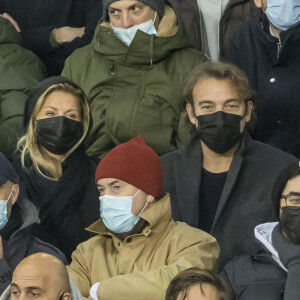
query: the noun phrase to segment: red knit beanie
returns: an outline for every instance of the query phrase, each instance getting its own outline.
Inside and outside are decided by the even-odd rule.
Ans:
[[[100,162],[96,170],[95,179],[96,183],[100,178],[116,178],[132,185],[142,190],[142,191],[159,199],[162,193],[162,183],[163,179],[162,174],[162,170],[159,156],[148,146],[146,144],[141,136],[138,136],[123,144],[118,145],[105,156]]]

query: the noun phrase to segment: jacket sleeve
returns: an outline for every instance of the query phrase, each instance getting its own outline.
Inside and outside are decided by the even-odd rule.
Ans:
[[[16,149],[17,142],[22,133],[23,129],[22,123],[23,117],[23,112],[25,103],[27,96],[25,93],[18,91],[10,91],[0,96],[0,101],[1,105],[0,110],[1,114],[0,135],[1,136],[0,151],[9,159],[11,159],[13,154]]]
[[[97,294],[99,300],[109,300],[114,299],[123,300],[128,299],[135,300],[145,299],[150,300],[154,299],[161,300],[165,299],[165,294],[168,286],[173,277],[177,275],[180,272],[191,267],[198,267],[211,270],[215,267],[219,251],[218,245],[215,239],[211,236],[203,241],[199,241],[193,244],[187,245],[184,249],[180,249],[174,257],[170,259],[168,265],[165,265],[158,269],[127,274],[113,277],[100,282],[100,286],[98,287]]]
[[[12,271],[4,257],[1,259],[0,260],[0,295],[2,295],[2,294],[9,285],[10,285],[12,276]]]

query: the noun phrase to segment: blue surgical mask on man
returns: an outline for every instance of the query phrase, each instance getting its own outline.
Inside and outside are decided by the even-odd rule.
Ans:
[[[152,34],[156,34],[157,32],[154,25],[157,13],[155,12],[154,20],[150,20],[132,27],[128,28],[121,28],[115,27],[111,25],[113,29],[116,36],[121,40],[128,46],[129,46],[134,38],[137,31],[138,30],[140,30],[147,34],[151,35]]]
[[[146,207],[148,203],[147,203],[139,214],[139,216],[132,215],[132,201],[134,197],[140,190],[139,190],[132,196],[116,196],[106,195],[99,197],[100,203],[100,217],[102,218],[103,222],[108,229],[115,233],[120,233],[129,232],[137,222],[139,219],[139,217]]]
[[[270,22],[277,28],[283,31],[285,31],[295,26],[300,23],[300,0],[267,0],[267,8],[265,12]]]
[[[4,227],[8,221],[7,203],[9,200],[12,194],[13,188],[15,186],[13,186],[9,195],[7,199],[8,200],[0,200],[0,230],[4,228]]]

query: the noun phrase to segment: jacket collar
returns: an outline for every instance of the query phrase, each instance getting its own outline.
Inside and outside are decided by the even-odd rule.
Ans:
[[[123,43],[120,39],[116,37],[109,23],[100,21],[96,28],[94,38],[93,37],[92,45],[95,51],[104,55],[109,59],[131,65],[151,65],[152,62],[155,62],[168,56],[172,51],[192,46],[191,45],[189,38],[181,21],[180,18],[176,17],[175,12],[170,6],[166,6],[165,14],[160,23],[164,28],[159,29],[157,35],[149,35],[139,30],[137,32],[132,42],[129,46]],[[167,29],[168,33],[164,32],[168,24],[173,24],[171,28]]]
[[[147,209],[139,216],[150,224],[144,228],[141,234],[148,236],[152,232],[160,232],[165,230],[169,223],[172,218],[171,212],[170,195],[166,194],[164,197],[157,201],[148,209]],[[85,230],[101,235],[105,235],[114,236],[112,232],[108,230],[101,219],[100,219],[94,223]]]
[[[183,219],[188,219],[191,226],[195,227],[199,226],[198,219],[199,221],[199,197],[201,181],[201,170],[203,163],[203,155],[199,137],[196,133],[192,138],[189,144],[181,150],[182,152],[184,163],[182,161],[175,165],[175,174],[178,174],[180,178],[176,178],[180,184],[186,188],[178,190],[180,202],[178,203]],[[213,233],[216,226],[229,199],[231,193],[237,180],[237,178],[241,169],[242,163],[247,150],[252,142],[250,135],[245,132],[241,140],[239,148],[235,152],[233,158],[220,199],[210,233]]]
[[[269,253],[270,253],[273,259],[281,268],[287,272],[287,270],[281,262],[277,251],[272,244],[272,234],[274,227],[279,223],[277,222],[273,222],[269,223],[266,223],[258,225],[255,227],[254,232],[255,237],[263,248]]]
[[[21,261],[26,255],[26,254],[30,240],[30,229],[31,225],[38,222],[38,213],[35,206],[31,202],[26,199],[19,199],[15,203],[20,207],[20,211],[22,222],[22,226],[11,235],[9,241],[2,240],[3,244],[3,249],[4,253],[8,253],[6,257],[7,261]],[[22,247],[19,246],[22,245]]]

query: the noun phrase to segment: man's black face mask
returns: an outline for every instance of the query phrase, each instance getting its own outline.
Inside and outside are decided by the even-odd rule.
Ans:
[[[292,243],[296,245],[300,245],[300,207],[296,206],[286,206],[282,207],[282,212],[280,218],[280,225],[282,230],[286,236]]]
[[[222,111],[219,111],[214,113],[205,115],[197,116],[196,117],[198,121],[198,126],[197,128],[200,138],[207,147],[211,150],[216,153],[224,153],[228,151],[234,147],[238,142],[241,138],[242,134],[240,131],[240,122],[244,116],[234,114],[226,113]]]

